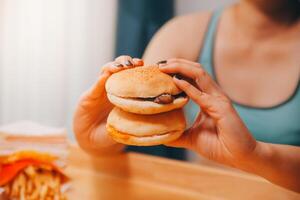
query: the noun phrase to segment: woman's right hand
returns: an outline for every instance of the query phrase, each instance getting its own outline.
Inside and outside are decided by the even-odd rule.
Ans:
[[[99,77],[95,84],[87,91],[84,93],[79,102],[76,109],[73,121],[73,129],[78,142],[81,147],[86,151],[93,154],[106,153],[110,153],[119,152],[123,149],[123,145],[115,142],[107,135],[106,128],[106,120],[109,113],[114,106],[108,101],[105,89],[105,84],[107,80],[112,74],[120,71],[124,69],[141,66],[143,65],[143,61],[141,59],[133,58],[129,56],[120,56],[112,62],[106,64],[101,68],[101,72]]]

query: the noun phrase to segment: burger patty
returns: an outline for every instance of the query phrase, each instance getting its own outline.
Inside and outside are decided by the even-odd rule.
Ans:
[[[166,94],[167,93],[163,94],[162,94],[156,97],[150,98],[135,98],[137,99],[147,101],[152,101],[159,104],[169,104],[173,102],[174,100],[174,99],[182,97],[186,97],[186,94],[183,92],[182,92],[176,95]]]

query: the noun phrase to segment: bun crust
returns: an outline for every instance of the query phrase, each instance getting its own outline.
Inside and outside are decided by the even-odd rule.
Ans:
[[[125,111],[138,114],[145,114],[143,115],[155,114],[169,111],[183,107],[188,101],[188,97],[184,97],[176,98],[172,103],[168,104],[159,104],[152,101],[147,101],[131,99],[118,97],[114,95],[108,94],[107,95],[107,96],[111,103]]]
[[[175,84],[171,76],[160,71],[157,65],[147,66],[133,68],[121,71],[110,76],[106,83],[106,89],[107,93],[120,97],[134,98],[138,97],[143,98],[149,98],[158,96],[162,94],[168,94],[175,95],[180,93],[181,91]]]
[[[110,136],[117,142],[128,145],[143,146],[150,146],[164,144],[173,141],[177,139],[182,135],[183,131],[174,131],[164,134],[160,135],[156,135],[139,137],[122,133],[109,126],[107,129]]]
[[[110,113],[107,120],[107,128],[111,127],[120,132],[125,133],[129,135],[140,137],[158,135],[169,133],[175,131],[184,132],[186,125],[184,114],[182,109],[179,109],[168,112],[158,114],[150,115],[142,115],[130,113],[124,111],[119,108],[115,107]]]

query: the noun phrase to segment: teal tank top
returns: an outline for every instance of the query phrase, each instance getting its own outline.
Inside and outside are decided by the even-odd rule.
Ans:
[[[285,144],[300,146],[300,80],[296,89],[291,97],[283,103],[272,107],[264,108],[259,108],[243,105],[233,102],[233,105],[244,122],[252,134],[257,140],[270,143]],[[219,18],[222,12],[222,8],[214,12],[209,23],[204,42],[199,59],[199,63],[201,63],[204,68],[211,76],[215,80],[216,80],[213,63],[214,44],[215,36]],[[185,108],[185,110],[189,126],[193,123],[197,116],[199,111],[198,106],[192,101],[190,101]]]

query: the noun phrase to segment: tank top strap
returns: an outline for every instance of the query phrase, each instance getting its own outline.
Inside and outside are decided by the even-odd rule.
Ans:
[[[199,58],[199,63],[203,65],[204,68],[212,77],[213,73],[213,67],[212,69],[213,61],[213,53],[215,37],[219,20],[223,10],[223,8],[219,8],[213,12],[204,37],[202,49]]]
[[[204,37],[203,43],[199,57],[198,61],[211,76],[213,76],[213,66],[212,68],[213,60],[213,52],[215,35],[219,19],[220,16],[223,10],[223,8],[218,8],[220,9],[215,10],[212,15],[208,25],[207,28],[206,33]],[[185,106],[184,110],[187,117],[187,121],[188,127],[192,126],[192,125],[196,118],[200,110],[199,111],[199,106],[194,103],[193,101],[189,101],[189,103]]]

